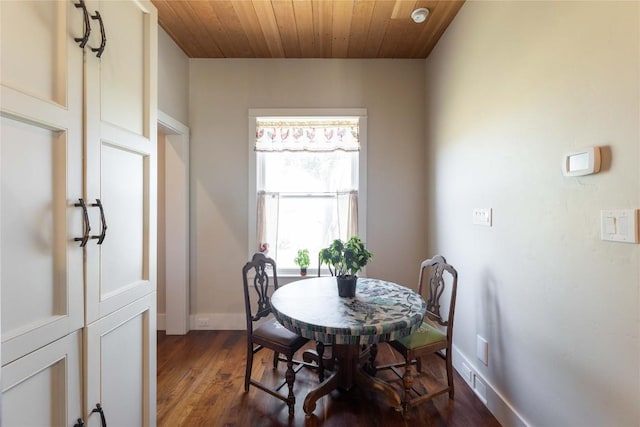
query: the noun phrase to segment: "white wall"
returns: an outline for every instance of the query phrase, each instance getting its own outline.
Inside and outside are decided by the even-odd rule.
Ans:
[[[256,108],[366,108],[368,112],[368,220],[367,243],[375,258],[367,268],[367,274],[416,287],[419,261],[426,256],[425,224],[424,121],[424,60],[346,60],[298,59],[282,60],[190,60],[190,103],[191,153],[192,295],[191,313],[209,317],[213,329],[244,328],[241,269],[248,259],[248,164],[251,153],[248,138],[248,109]]]
[[[162,111],[183,124],[188,124],[189,66],[188,57],[175,43],[163,29],[158,27],[158,109]]]
[[[538,426],[640,426],[639,273],[640,245],[600,241],[599,213],[602,208],[640,208],[640,2],[467,2],[426,62],[426,138],[429,149],[428,205],[434,209],[428,232],[431,250],[444,254],[460,273],[459,292],[454,337],[458,367],[462,361],[470,363],[489,387],[487,399],[505,426],[522,423]],[[605,155],[604,170],[596,175],[574,178],[563,177],[560,170],[562,153],[591,144],[602,147]],[[490,228],[470,225],[473,207],[493,207],[495,224]],[[476,357],[476,333],[489,340],[489,364],[487,368]],[[509,404],[519,417],[509,418]]]
[[[188,58],[160,26],[158,32],[158,109],[184,125],[188,123],[188,111],[189,63]],[[166,279],[165,270],[166,261],[165,216],[165,192],[168,188],[165,184],[165,152],[170,141],[166,140],[161,125],[158,136],[158,238],[157,311],[159,316],[158,323],[159,329],[164,329]],[[177,196],[169,194],[170,200],[175,200]],[[175,186],[168,185],[171,191],[175,191]],[[188,165],[188,159],[184,159],[184,163]]]

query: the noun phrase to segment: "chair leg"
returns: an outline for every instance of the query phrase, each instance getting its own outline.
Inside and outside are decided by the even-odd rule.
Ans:
[[[279,353],[274,351],[273,364],[273,368],[276,369],[277,369],[277,367],[279,359]]]
[[[295,396],[293,392],[293,386],[295,379],[295,372],[293,368],[293,354],[289,354],[287,357],[287,369],[285,378],[288,386],[289,393],[287,398],[287,402],[289,409],[289,415],[293,417],[295,406]]]
[[[248,393],[250,381],[252,369],[253,355],[253,345],[251,341],[249,341],[247,347],[246,367],[244,387],[246,393],[247,391]]]
[[[322,382],[324,381],[324,364],[323,360],[324,348],[325,348],[324,343],[323,343],[319,341],[316,344],[316,350],[318,354],[318,371],[319,381]]]
[[[453,400],[454,398],[454,390],[453,369],[452,364],[451,351],[448,349],[446,353],[446,364],[447,378],[449,390],[449,398]]]
[[[416,368],[418,372],[422,372],[422,368],[421,357],[416,357]]]

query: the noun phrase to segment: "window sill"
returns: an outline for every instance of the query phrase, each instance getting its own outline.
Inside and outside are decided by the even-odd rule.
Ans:
[[[278,278],[282,285],[283,284],[289,283],[294,281],[308,279],[317,277],[317,268],[309,269],[306,276],[301,276],[298,270],[294,271],[287,270],[278,272]],[[321,271],[321,276],[329,276],[330,274],[328,270],[326,271]]]

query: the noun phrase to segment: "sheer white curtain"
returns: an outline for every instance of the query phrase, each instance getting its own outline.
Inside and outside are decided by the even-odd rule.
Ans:
[[[277,248],[273,246],[277,242],[278,236],[278,229],[280,209],[280,198],[278,193],[262,191],[259,191],[257,197],[256,232],[257,250],[275,258],[277,252]]]
[[[349,238],[355,235],[358,235],[358,192],[354,190],[349,193],[349,199],[347,219],[347,237]]]
[[[257,210],[256,233],[257,243],[256,250],[260,252],[267,252],[268,247],[267,242],[267,230],[265,208],[265,203],[266,195],[264,191],[259,191],[257,195]]]
[[[287,204],[292,200],[298,203],[302,202],[306,205],[315,201],[314,195],[304,196],[294,196],[292,199],[290,194],[282,194],[275,192],[259,191],[257,197],[256,228],[257,250],[265,253],[270,252],[270,256],[276,257],[278,252],[277,244],[281,222],[286,222],[289,217],[281,217],[281,197]],[[325,206],[333,212],[330,216],[336,221],[333,227],[328,227],[319,234],[326,236],[321,246],[326,246],[335,238],[346,240],[352,236],[358,235],[358,190],[354,190],[347,192],[337,192],[320,198]],[[311,230],[307,230],[309,234],[306,239],[315,240],[310,238]],[[331,234],[330,229],[333,229],[335,234]]]

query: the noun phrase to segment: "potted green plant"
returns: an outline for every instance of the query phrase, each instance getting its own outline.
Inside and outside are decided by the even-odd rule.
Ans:
[[[300,249],[297,251],[297,255],[294,259],[294,263],[300,267],[300,276],[306,276],[308,268],[310,264],[309,252],[306,248],[304,249]]]
[[[374,255],[366,249],[365,245],[358,236],[352,236],[346,243],[339,239],[334,240],[328,247],[321,249],[319,256],[320,262],[328,265],[331,275],[336,277],[339,296],[344,297],[351,297],[355,296],[355,292],[357,280],[357,274],[369,261]]]

